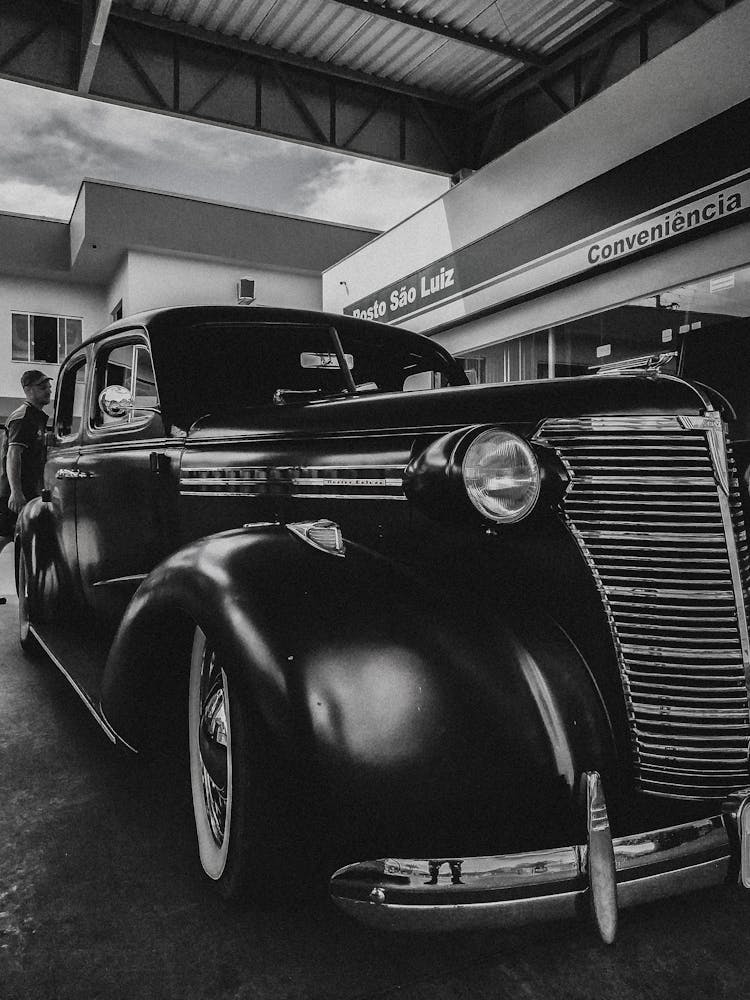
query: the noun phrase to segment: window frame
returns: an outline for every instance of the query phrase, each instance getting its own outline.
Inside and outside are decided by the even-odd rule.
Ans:
[[[88,410],[90,359],[85,346],[71,355],[59,375],[53,414],[52,431],[55,442],[62,445],[76,442],[82,437],[86,422],[86,414]],[[80,425],[76,430],[64,435],[59,433],[60,410],[63,393],[63,388],[69,375],[75,375],[82,367],[85,372],[83,402]],[[72,404],[75,405],[75,396]]]
[[[44,364],[60,366],[68,355],[79,348],[84,341],[83,322],[83,317],[64,314],[15,309],[11,309],[11,363],[27,365],[34,364]],[[31,356],[32,352],[31,318],[38,317],[46,319],[54,319],[56,323],[56,331],[55,340],[57,361],[50,361],[38,359]],[[13,325],[15,317],[26,317],[26,358],[18,358],[13,356]],[[80,324],[80,340],[75,344],[69,347],[67,337],[67,324],[70,320]],[[62,335],[63,342],[61,351],[61,321],[63,325]]]
[[[164,425],[161,410],[161,399],[156,382],[153,354],[146,332],[143,328],[134,328],[123,332],[117,336],[104,339],[96,344],[92,358],[90,379],[91,387],[87,410],[87,432],[92,438],[129,436],[138,437],[164,437]],[[106,367],[106,360],[113,351],[126,346],[147,351],[154,377],[154,384],[157,390],[158,410],[141,414],[130,414],[128,419],[121,423],[96,424],[96,417],[99,411],[98,398],[104,386],[103,373]],[[153,424],[158,424],[158,430],[154,427],[154,433],[143,434],[143,430],[150,430]]]

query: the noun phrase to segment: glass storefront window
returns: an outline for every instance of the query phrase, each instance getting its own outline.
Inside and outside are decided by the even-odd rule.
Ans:
[[[465,366],[473,371],[480,382],[506,382],[586,374],[599,365],[677,350],[686,331],[699,328],[706,329],[733,317],[750,316],[750,266],[741,268],[670,288],[607,310],[479,350],[474,349],[464,360]]]

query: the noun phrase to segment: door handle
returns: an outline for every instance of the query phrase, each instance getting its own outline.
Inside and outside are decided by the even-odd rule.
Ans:
[[[63,468],[56,472],[55,478],[59,480],[66,479],[81,479],[92,478],[92,474],[88,472],[72,469]]]

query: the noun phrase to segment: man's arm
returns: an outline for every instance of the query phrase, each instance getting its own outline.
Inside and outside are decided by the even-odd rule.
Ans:
[[[22,451],[24,445],[16,442],[10,442],[8,449],[6,464],[7,475],[11,491],[8,503],[9,510],[19,514],[25,504],[26,500],[22,487],[21,473]]]

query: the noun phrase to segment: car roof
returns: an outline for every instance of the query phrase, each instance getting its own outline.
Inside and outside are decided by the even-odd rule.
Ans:
[[[158,336],[177,325],[190,325],[232,323],[290,323],[320,326],[335,326],[344,329],[370,329],[373,333],[399,340],[410,340],[424,344],[429,343],[433,348],[443,353],[441,346],[427,336],[385,324],[334,313],[272,306],[208,305],[166,307],[142,311],[116,320],[86,339],[85,344],[95,342],[116,332],[142,326]]]

